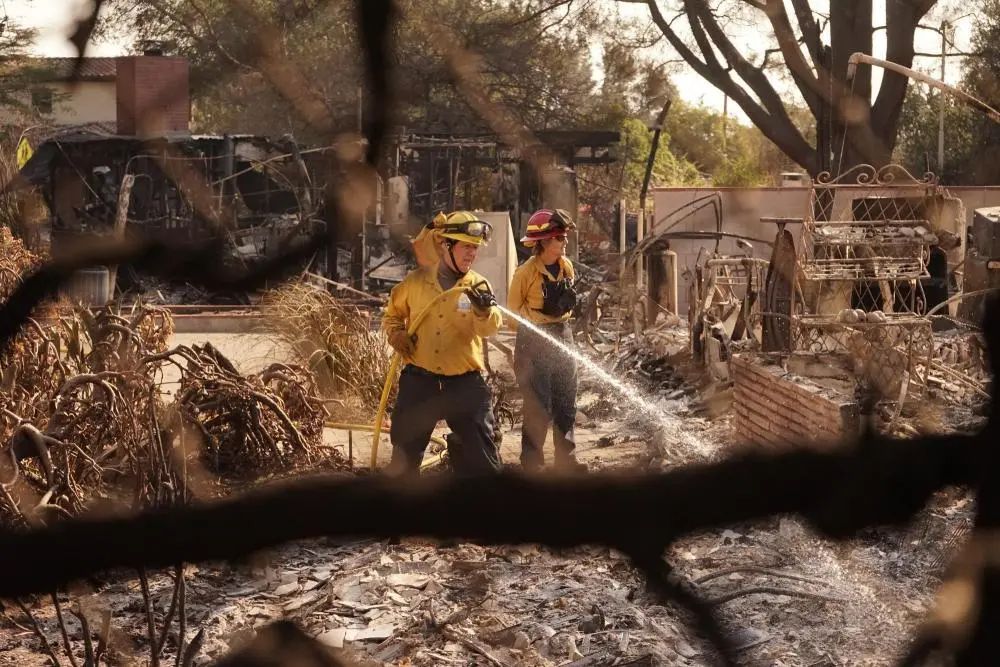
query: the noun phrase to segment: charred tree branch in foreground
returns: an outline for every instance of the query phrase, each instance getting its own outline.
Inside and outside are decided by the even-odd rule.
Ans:
[[[0,596],[14,596],[49,590],[93,573],[117,567],[166,567],[181,562],[230,559],[291,540],[321,536],[386,537],[410,535],[467,539],[487,544],[536,543],[557,547],[602,543],[630,554],[660,554],[669,543],[691,532],[782,513],[799,513],[830,537],[843,537],[865,527],[906,521],[925,504],[931,494],[947,485],[976,484],[985,443],[976,437],[928,438],[906,441],[870,437],[845,453],[792,452],[779,455],[747,455],[719,463],[646,476],[594,476],[545,480],[508,475],[487,478],[423,480],[408,486],[393,478],[340,479],[314,478],[207,505],[148,512],[129,518],[71,520],[44,530],[0,533],[0,571],[18,574],[0,579]],[[96,549],[79,549],[88,544],[101,546]]]
[[[656,550],[631,554],[632,561],[640,570],[646,578],[648,587],[665,601],[675,602],[689,613],[694,629],[703,635],[714,651],[718,653],[718,661],[727,666],[737,664],[735,647],[713,611],[711,605],[703,599],[688,581],[683,580],[672,573],[670,567]]]

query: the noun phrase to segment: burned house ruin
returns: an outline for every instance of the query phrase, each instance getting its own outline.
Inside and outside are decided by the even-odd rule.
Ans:
[[[280,142],[250,135],[138,137],[132,136],[100,136],[84,133],[58,136],[42,144],[21,171],[22,180],[39,189],[51,213],[46,224],[36,232],[55,257],[72,247],[81,237],[120,234],[177,242],[220,237],[231,246],[234,261],[251,262],[276,252],[279,242],[295,230],[307,231],[322,223],[327,149],[301,149],[290,137]],[[210,192],[212,197],[194,200],[191,191]],[[190,179],[205,187],[193,188]]]

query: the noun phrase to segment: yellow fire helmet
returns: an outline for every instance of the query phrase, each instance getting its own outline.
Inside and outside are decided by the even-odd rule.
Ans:
[[[492,234],[492,225],[480,219],[473,213],[466,211],[456,211],[449,214],[439,213],[431,222],[442,238],[479,245],[483,245],[489,242]]]
[[[454,241],[462,241],[480,245],[488,242],[492,233],[492,227],[487,223],[481,220],[473,213],[465,211],[458,211],[448,214],[440,213],[428,224],[424,227],[416,238],[411,242],[419,265],[425,267],[437,263],[437,251],[436,246],[442,237]]]

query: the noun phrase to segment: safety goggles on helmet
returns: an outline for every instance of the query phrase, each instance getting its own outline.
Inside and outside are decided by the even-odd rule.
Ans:
[[[530,216],[527,224],[525,236],[520,241],[526,247],[532,247],[538,242],[553,238],[566,237],[571,230],[575,229],[575,224],[568,212],[561,209],[541,209]]]
[[[550,219],[551,226],[563,230],[568,230],[576,227],[572,219],[567,212],[561,209],[556,209],[552,211]]]
[[[492,227],[489,223],[479,220],[472,220],[459,223],[447,223],[438,228],[445,234],[462,234],[473,238],[480,239],[484,242],[489,242],[492,235]]]

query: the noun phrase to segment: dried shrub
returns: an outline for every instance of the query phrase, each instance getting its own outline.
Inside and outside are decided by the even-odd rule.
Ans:
[[[316,390],[314,378],[311,373],[300,367],[283,364],[273,364],[258,374],[261,384],[281,401],[286,413],[302,434],[307,443],[319,443],[322,439],[324,419],[327,414],[323,403]]]
[[[125,311],[110,306],[92,313],[86,309],[53,308],[45,321],[31,320],[0,359],[0,436],[9,446],[0,457],[0,523],[20,526],[77,514],[96,499],[110,496],[135,509],[186,502],[188,495],[181,464],[188,452],[174,439],[183,427],[193,428],[202,435],[204,461],[218,474],[237,476],[271,474],[321,460],[342,468],[335,452],[319,451],[326,413],[310,372],[300,367],[276,363],[258,375],[244,376],[212,346],[166,350],[174,325],[169,311],[139,304]],[[181,387],[173,404],[164,403],[158,378],[159,367],[168,361],[181,368]]]
[[[234,476],[246,476],[279,471],[315,462],[318,458],[325,412],[310,383],[295,389],[290,385],[308,373],[304,370],[286,365],[280,372],[273,367],[260,375],[242,376],[229,360],[210,344],[192,347],[180,346],[161,356],[182,359],[180,388],[175,401],[185,423],[194,427],[202,438],[203,457],[207,466],[216,473]],[[295,419],[291,416],[281,395],[270,390],[266,383],[270,383],[289,400]]]
[[[44,324],[34,321],[19,334],[0,361],[0,405],[2,409],[2,436],[10,445],[7,456],[2,458],[4,473],[0,515],[5,523],[17,525],[77,514],[96,498],[106,496],[121,477],[130,480],[128,505],[140,507],[176,502],[182,490],[163,441],[158,419],[164,408],[158,387],[144,361],[149,355],[162,351],[174,325],[168,312],[141,306],[132,309],[127,317],[109,306],[92,315],[84,309],[51,308]]]
[[[37,224],[39,218],[45,215],[45,207],[40,193],[36,190],[15,188],[0,190],[0,225],[7,237],[0,236],[0,245],[6,246],[8,239],[12,237],[20,239],[29,238],[33,246],[39,234]],[[0,183],[7,184],[11,183],[18,171],[15,156],[17,149],[17,141],[13,141],[9,138],[4,137],[0,139]]]
[[[56,332],[51,329],[47,330],[37,321],[33,319],[17,335],[0,358],[0,437],[8,441],[18,423],[26,421],[42,427],[48,422],[50,401],[68,378],[76,374],[77,370],[67,363],[62,354]]]
[[[92,370],[134,370],[143,364],[143,359],[149,355],[164,352],[167,348],[167,344],[174,331],[174,322],[168,310],[159,307],[136,305],[126,314],[110,306],[103,308],[93,315],[85,308],[77,309],[76,316],[83,327],[90,344],[84,355],[84,364]],[[72,334],[79,335],[78,331],[74,329]]]
[[[22,276],[41,263],[41,257],[27,249],[21,240],[14,237],[9,227],[0,224],[0,298],[6,300],[20,282]]]
[[[267,328],[288,346],[300,363],[313,371],[321,394],[340,399],[366,418],[371,416],[379,401],[392,356],[383,334],[372,327],[370,314],[355,306],[343,304],[325,290],[306,284],[289,284],[268,294],[263,301],[267,316]],[[340,416],[353,412],[345,405]]]

